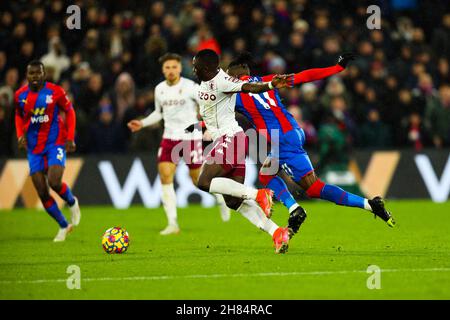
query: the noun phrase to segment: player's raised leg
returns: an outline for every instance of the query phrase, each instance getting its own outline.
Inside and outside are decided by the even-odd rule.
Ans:
[[[212,164],[205,162],[202,167],[198,182],[198,186],[201,190],[212,193],[227,195],[246,200],[255,200],[260,206],[267,217],[271,217],[271,212],[273,191],[269,189],[257,189],[250,187],[226,177],[223,177],[228,173],[221,164],[212,163]]]
[[[259,206],[254,200],[245,200],[243,199],[225,195],[224,198],[228,207],[237,211],[255,226],[271,235],[273,240],[276,253],[286,253],[288,249],[289,238],[288,229],[280,227],[273,221],[269,218],[267,218],[265,214]],[[245,179],[243,175],[236,175],[229,178],[235,181],[242,184]]]
[[[54,240],[56,242],[64,241],[67,235],[72,229],[72,225],[68,223],[66,219],[58,207],[56,202],[49,192],[49,188],[46,177],[43,172],[39,171],[40,172],[33,173],[31,176],[33,184],[44,207],[47,212],[58,224],[60,228]]]
[[[176,164],[170,162],[164,161],[158,163],[158,170],[161,181],[162,187],[162,201],[165,212],[167,217],[168,223],[167,227],[160,232],[161,235],[176,234],[180,231],[178,224],[177,217],[177,200],[175,191],[173,183],[173,179],[175,174],[176,168]]]
[[[306,192],[309,197],[314,198],[319,198],[330,201],[342,206],[356,207],[370,211],[387,223],[389,227],[394,227],[395,222],[390,212],[385,209],[383,200],[379,197],[375,197],[374,199],[370,200],[348,192],[337,186],[325,183],[318,178],[314,172],[310,172],[301,179],[299,184]]]
[[[71,190],[67,184],[62,181],[64,171],[64,167],[60,165],[50,165],[48,169],[48,183],[51,188],[66,202],[71,212],[71,222],[73,226],[78,226],[80,222],[81,216],[81,212],[79,206],[78,199],[73,195]]]

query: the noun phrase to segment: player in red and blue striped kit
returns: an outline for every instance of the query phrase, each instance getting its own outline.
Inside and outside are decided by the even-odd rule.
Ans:
[[[306,213],[303,208],[298,205],[282,178],[268,170],[275,165],[277,173],[280,168],[312,198],[319,198],[334,202],[339,205],[357,207],[371,211],[377,216],[381,217],[391,228],[395,223],[390,213],[385,210],[383,200],[379,197],[369,200],[345,191],[337,186],[324,183],[316,175],[308,155],[303,147],[305,140],[305,133],[299,126],[294,118],[286,109],[282,103],[277,89],[260,94],[238,93],[236,100],[236,111],[245,116],[252,124],[259,134],[263,134],[271,144],[272,150],[262,167],[259,176],[261,183],[274,191],[276,198],[282,202],[289,210],[289,228],[291,237],[296,233],[306,217]],[[292,75],[292,80],[294,85],[321,79],[340,72],[345,69],[348,62],[354,59],[354,54],[348,53],[340,56],[337,65],[326,68],[319,68],[306,70]],[[262,76],[250,76],[251,55],[244,53],[230,63],[227,73],[237,78],[251,82],[265,82],[270,81],[274,75]]]
[[[27,148],[27,155],[33,184],[46,211],[56,220],[60,227],[57,235],[54,239],[55,242],[64,241],[66,236],[72,229],[74,225],[78,225],[81,216],[77,198],[73,196],[69,187],[62,180],[66,158],[66,152],[74,152],[76,147],[74,142],[75,124],[76,120],[74,110],[72,105],[63,89],[58,85],[45,81],[45,67],[40,61],[31,61],[27,67],[27,76],[28,84],[17,90],[14,97],[16,130],[19,148]],[[49,191],[49,185],[68,205],[72,215],[72,224],[68,223]],[[60,111],[65,112],[65,123],[60,115]]]

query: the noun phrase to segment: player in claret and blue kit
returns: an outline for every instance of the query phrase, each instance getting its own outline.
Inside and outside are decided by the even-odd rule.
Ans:
[[[298,205],[285,183],[277,174],[268,173],[268,168],[275,165],[277,170],[281,169],[312,198],[319,198],[333,202],[339,205],[362,208],[372,212],[386,222],[389,226],[393,227],[395,223],[390,213],[385,209],[383,200],[379,197],[369,200],[345,191],[337,186],[325,183],[318,178],[307,154],[303,147],[305,140],[305,133],[299,126],[294,118],[286,109],[281,101],[278,91],[274,89],[261,94],[237,93],[236,102],[236,111],[245,116],[259,133],[265,135],[272,146],[272,151],[262,166],[259,177],[262,184],[273,190],[276,198],[282,202],[288,209],[290,214],[288,226],[291,237],[296,233],[306,217],[306,211]],[[350,52],[340,56],[338,62],[335,66],[324,68],[309,69],[292,75],[292,80],[294,85],[321,79],[343,71],[349,61],[354,59],[354,55]],[[266,82],[271,80],[274,75],[262,76],[250,76],[251,55],[244,53],[230,63],[227,72],[232,76],[250,82]]]
[[[28,84],[17,90],[14,97],[16,130],[19,148],[25,148],[27,152],[31,178],[34,186],[45,209],[57,222],[60,228],[54,240],[56,242],[64,241],[67,235],[80,221],[81,216],[77,198],[72,193],[66,183],[62,182],[66,158],[66,152],[74,152],[76,147],[74,141],[75,125],[76,119],[74,109],[65,92],[61,87],[45,80],[45,67],[40,61],[31,61],[27,67],[27,75]],[[49,185],[68,205],[71,212],[71,224],[68,223],[54,199],[49,192]],[[60,111],[65,112],[65,124],[60,115]]]

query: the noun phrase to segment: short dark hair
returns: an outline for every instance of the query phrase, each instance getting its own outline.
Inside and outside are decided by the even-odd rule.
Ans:
[[[228,68],[231,68],[237,66],[245,66],[249,68],[254,64],[252,55],[249,52],[245,51],[246,52],[242,52],[233,60],[232,60],[228,66]]]
[[[42,66],[42,67],[45,72],[45,67],[43,63],[41,61],[37,60],[33,60],[27,64],[29,65],[27,66]]]
[[[179,62],[181,62],[182,58],[179,54],[173,53],[166,53],[160,57],[159,60],[159,62],[162,66],[166,61],[171,60],[175,60]]]
[[[219,55],[214,51],[210,49],[205,49],[200,51],[195,55],[196,59],[201,59],[201,61],[207,65],[213,65],[218,66],[219,64]]]

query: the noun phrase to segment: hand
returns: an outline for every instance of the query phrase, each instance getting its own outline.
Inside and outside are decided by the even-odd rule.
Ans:
[[[27,140],[24,134],[23,136],[19,137],[18,140],[18,148],[21,149],[25,149],[26,151],[27,147]]]
[[[273,87],[278,89],[288,87],[293,87],[294,81],[294,74],[285,74],[283,75],[275,75],[272,79],[271,84],[272,82]]]
[[[72,140],[67,140],[66,143],[65,148],[67,153],[70,153],[75,151],[76,149],[76,145],[74,141]]]
[[[133,132],[136,132],[142,129],[143,126],[141,121],[139,120],[130,120],[127,125],[129,129]]]
[[[355,54],[351,52],[346,52],[348,53],[344,53],[339,56],[337,64],[343,67],[344,68],[346,68],[347,64],[352,60],[355,60],[356,56]]]

